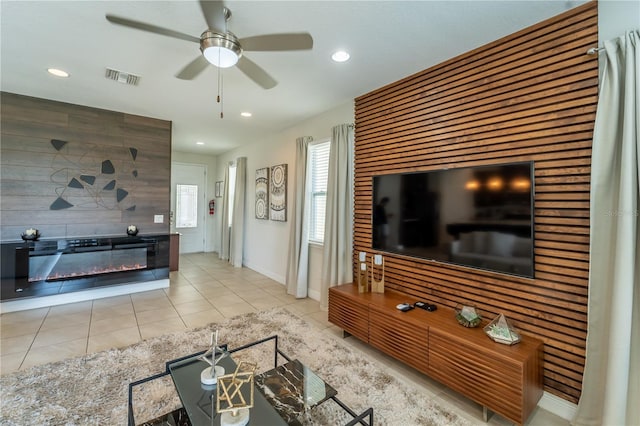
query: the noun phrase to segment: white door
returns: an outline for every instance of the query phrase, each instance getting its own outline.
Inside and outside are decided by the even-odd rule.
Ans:
[[[171,219],[171,231],[180,233],[180,253],[187,253],[204,252],[206,231],[205,221],[208,205],[206,198],[206,166],[202,165],[178,163],[172,162],[171,175],[171,204],[172,208]]]

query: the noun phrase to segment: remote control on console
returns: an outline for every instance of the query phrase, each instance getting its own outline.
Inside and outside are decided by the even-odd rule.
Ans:
[[[413,306],[408,303],[401,303],[396,306],[397,309],[404,312],[408,311],[414,308],[413,307]]]
[[[434,304],[429,304],[425,302],[421,301],[416,301],[418,302],[415,302],[414,306],[431,312],[437,310],[437,306]]]

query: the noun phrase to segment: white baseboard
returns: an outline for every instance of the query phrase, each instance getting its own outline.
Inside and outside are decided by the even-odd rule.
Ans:
[[[285,278],[281,276],[277,275],[272,272],[256,266],[248,262],[244,262],[243,265],[244,266],[270,278],[276,281],[281,284],[285,285]],[[316,290],[308,289],[308,297],[317,301],[321,301],[321,295],[320,291]]]
[[[249,262],[243,262],[243,266],[244,266],[270,278],[279,283],[284,285],[285,281],[285,277],[276,274],[272,271],[264,269],[253,264]]]
[[[568,421],[572,421],[577,411],[577,405],[563,399],[559,397],[549,393],[545,391],[543,395],[538,403],[538,406]]]
[[[321,300],[321,295],[320,291],[309,289],[308,290],[308,297],[314,300],[319,301]]]
[[[147,291],[164,288],[168,288],[170,284],[169,278],[157,280],[96,288],[73,292],[39,297],[33,297],[15,300],[11,300],[0,303],[0,313],[6,313],[59,305],[122,295]]]

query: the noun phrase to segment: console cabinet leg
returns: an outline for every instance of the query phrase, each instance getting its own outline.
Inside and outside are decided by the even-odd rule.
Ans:
[[[483,420],[485,423],[489,421],[493,415],[494,413],[494,412],[490,410],[485,406],[483,406]]]
[[[342,332],[342,337],[345,338],[352,336],[352,334],[343,329]]]

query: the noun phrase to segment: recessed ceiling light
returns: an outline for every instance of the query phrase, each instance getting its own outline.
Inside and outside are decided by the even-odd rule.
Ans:
[[[349,53],[345,51],[336,51],[336,52],[332,54],[331,58],[336,62],[343,62],[347,61],[350,57]]]
[[[206,143],[199,141],[195,143],[198,145],[203,145]]]
[[[65,77],[63,78],[69,77],[69,74],[66,72],[62,70],[54,68],[48,68],[47,71],[51,74],[60,77]]]
[[[252,115],[252,113],[248,112],[241,112],[241,116],[246,117],[251,117]]]

